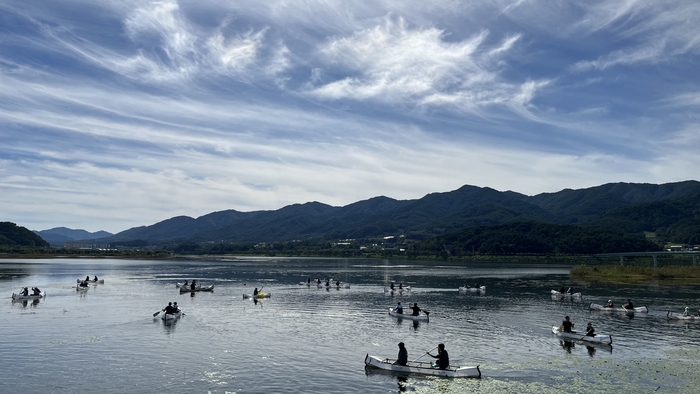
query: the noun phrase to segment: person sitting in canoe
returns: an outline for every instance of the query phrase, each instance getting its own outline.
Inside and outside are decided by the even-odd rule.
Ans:
[[[165,314],[174,314],[172,303],[173,302],[169,302],[167,306],[162,310],[163,312],[164,310]]]
[[[560,287],[559,292],[559,293],[564,294],[566,291],[565,287],[564,286]]]
[[[414,304],[411,308],[413,312],[412,313],[413,316],[418,316],[421,311],[421,308],[417,306],[417,303],[414,303]]]
[[[391,282],[390,287],[391,290],[394,290],[395,288],[394,282]]]
[[[481,287],[480,283],[477,283],[475,287],[478,289],[482,288]]]
[[[591,323],[589,322],[587,326],[585,336],[595,337],[595,330]]]
[[[408,353],[403,342],[398,343],[399,350],[398,357],[396,362],[393,364],[397,364],[402,366],[406,366],[408,362]]]
[[[258,295],[259,291],[257,287],[256,287],[253,292],[253,295],[254,297]]]
[[[82,287],[88,287],[89,285],[88,281],[83,280],[83,282],[82,280],[79,286]]]
[[[41,291],[38,287],[34,287],[32,288],[33,292],[33,296],[34,295],[36,296],[41,295]]]
[[[20,293],[20,295],[24,296],[28,296],[29,291],[28,288],[29,287],[23,287],[23,288]]]
[[[569,316],[565,316],[565,319],[563,320],[560,328],[561,330],[562,331],[566,333],[572,333],[572,328],[574,327],[574,323],[570,321],[570,317]]]
[[[339,286],[341,285],[340,281],[336,281],[336,286],[340,287]]]
[[[690,315],[689,308],[690,307],[685,307],[683,314],[683,316],[688,316]]]
[[[94,278],[94,282],[97,282],[98,280],[98,278],[95,274]]]
[[[179,310],[179,305],[178,307],[177,302],[174,302],[172,307],[173,313],[177,313],[181,310]]]
[[[608,300],[608,302],[607,307],[609,308],[613,308],[615,307],[613,302],[611,301],[613,300]]]
[[[183,284],[182,287],[188,287],[189,285],[189,283],[187,279]]]
[[[402,307],[401,302],[398,302],[396,309],[395,308],[396,313],[403,314],[403,305]]]
[[[401,284],[400,282],[399,287],[400,290],[403,289],[402,282]]]
[[[85,281],[89,282],[90,280],[89,275],[87,276],[86,277]]]
[[[328,279],[327,278],[325,285],[327,287],[331,286],[330,285],[330,283]]]
[[[623,307],[624,308],[629,310],[634,309],[633,303],[632,303],[630,299],[629,300],[628,298],[627,303],[624,304]]]
[[[190,286],[190,288],[192,291],[196,290],[196,282],[197,281],[193,280]]]
[[[574,290],[573,287],[570,287],[567,291],[568,294],[573,294]]]
[[[449,368],[449,357],[447,352],[445,349],[445,345],[441,343],[441,344],[438,345],[438,355],[433,355],[429,353],[426,353],[430,356],[434,358],[438,359],[437,364],[439,368],[439,369],[444,370]]]

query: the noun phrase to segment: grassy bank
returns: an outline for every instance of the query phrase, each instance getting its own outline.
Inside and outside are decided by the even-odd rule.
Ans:
[[[635,281],[658,280],[684,280],[696,282],[700,282],[700,266],[669,265],[656,268],[645,266],[622,266],[618,264],[616,265],[604,265],[596,266],[578,265],[572,268],[570,272],[572,279],[578,280],[601,281]]]

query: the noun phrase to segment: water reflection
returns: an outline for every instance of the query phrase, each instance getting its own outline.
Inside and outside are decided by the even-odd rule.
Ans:
[[[18,300],[12,299],[12,304],[13,306],[17,306],[23,308],[27,308],[28,306],[35,307],[40,303],[40,299],[29,300],[27,299]]]
[[[574,341],[570,341],[560,340],[560,346],[569,354],[571,354],[572,350],[575,346],[575,342]]]

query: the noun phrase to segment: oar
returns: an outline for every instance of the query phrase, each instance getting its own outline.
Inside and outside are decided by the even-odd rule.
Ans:
[[[154,312],[153,317],[155,317],[161,313],[161,311],[159,311],[155,313]]]
[[[437,348],[439,346],[436,346],[425,353],[423,354],[419,357],[412,361],[410,362],[415,362],[419,359],[423,357],[425,355]]]

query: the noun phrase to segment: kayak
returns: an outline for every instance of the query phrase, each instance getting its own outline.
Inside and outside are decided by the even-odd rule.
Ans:
[[[615,312],[622,313],[630,314],[639,313],[647,313],[648,309],[646,306],[633,308],[634,309],[626,309],[622,307],[614,307],[612,308],[597,304],[593,303],[589,303],[589,310],[595,310]]]
[[[389,287],[384,287],[384,292],[389,292],[400,291],[398,292],[407,291],[411,291],[411,286],[405,286],[402,288],[396,287],[393,289],[392,289]]]
[[[12,293],[12,299],[15,300],[29,300],[40,299],[46,296],[46,292],[42,292],[38,295],[34,295],[32,294],[24,295]]]
[[[411,314],[412,312],[409,307],[404,309],[404,313],[400,313],[396,312],[395,308],[389,308],[389,315],[401,318],[412,319],[410,320],[421,321],[429,321],[429,314],[415,316]]]
[[[383,359],[367,354],[365,358],[365,365],[371,367],[394,372],[427,375],[455,378],[461,377],[470,378],[480,378],[481,374],[479,366],[451,366],[447,369],[443,370],[433,366],[432,362],[423,362],[409,361],[406,366],[395,364],[396,359]]]
[[[667,313],[667,319],[672,320],[685,320],[696,321],[700,321],[700,315],[684,315],[681,313],[677,313],[669,311]]]
[[[214,288],[214,285],[209,285],[211,286],[197,287],[193,290],[189,287],[180,287],[180,289],[179,289],[181,293],[188,292],[212,292]]]
[[[486,286],[482,286],[480,287],[459,287],[459,291],[462,292],[485,292],[486,290]]]
[[[177,319],[181,317],[183,313],[182,310],[179,311],[173,314],[169,314],[165,313],[161,315],[161,320],[167,321],[171,321]]]
[[[271,297],[271,293],[260,292],[256,295],[248,294],[243,294],[243,298],[245,299],[250,298],[269,298]]]
[[[104,284],[104,279],[100,279],[97,281],[91,280],[87,281],[88,283],[95,284]],[[84,280],[78,279],[77,278],[77,283],[80,283]]]
[[[612,345],[612,335],[604,335],[598,334],[594,336],[587,336],[583,334],[574,332],[570,333],[563,332],[559,331],[559,326],[552,326],[552,332],[561,338],[568,339],[578,340],[592,343]]]
[[[554,296],[565,297],[581,297],[582,295],[583,294],[579,292],[575,293],[562,293],[556,290],[551,290],[551,294]]]

